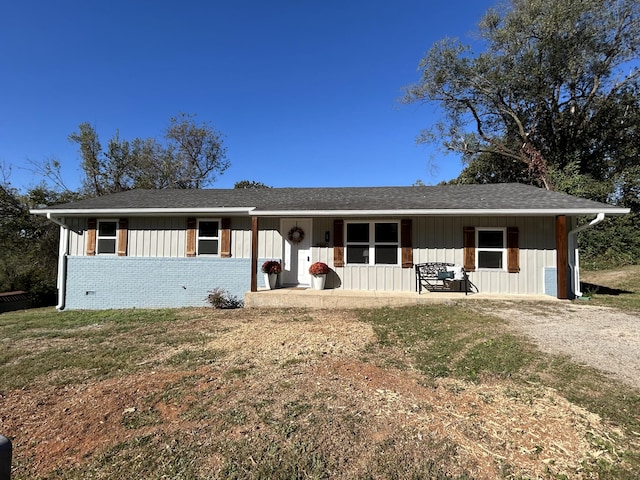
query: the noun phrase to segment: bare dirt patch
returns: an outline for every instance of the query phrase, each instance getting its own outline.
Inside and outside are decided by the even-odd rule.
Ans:
[[[355,478],[394,448],[409,459],[440,450],[442,470],[453,476],[465,472],[474,478],[489,479],[512,474],[526,478],[541,478],[558,473],[581,479],[582,462],[605,458],[614,461],[609,450],[600,449],[589,437],[609,441],[620,434],[594,414],[567,401],[554,390],[538,386],[522,387],[508,381],[486,381],[481,385],[447,379],[425,384],[421,373],[377,365],[367,348],[376,339],[371,326],[358,321],[352,312],[321,311],[223,314],[206,310],[192,310],[176,328],[199,331],[206,341],[189,349],[226,352],[219,358],[193,369],[173,368],[164,364],[136,374],[66,386],[34,385],[30,388],[5,392],[1,397],[0,426],[14,438],[16,477],[53,476],[56,470],[95,462],[107,449],[145,435],[181,435],[198,431],[198,448],[217,450],[219,440],[257,442],[275,434],[284,440],[312,438],[328,452],[334,452],[336,469],[330,478]],[[213,453],[199,466],[202,478],[220,475],[223,457]],[[109,478],[109,467],[103,467],[107,473],[92,478]]]

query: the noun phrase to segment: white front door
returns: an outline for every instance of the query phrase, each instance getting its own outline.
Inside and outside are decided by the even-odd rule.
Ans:
[[[309,268],[311,264],[312,224],[312,219],[283,219],[281,222],[281,230],[284,241],[282,283],[286,285],[310,285],[310,279]]]

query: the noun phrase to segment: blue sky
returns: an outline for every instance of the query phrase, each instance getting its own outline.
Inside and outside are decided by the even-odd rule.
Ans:
[[[75,1],[23,0],[0,5],[0,163],[11,167],[11,185],[23,189],[38,183],[39,178],[29,171],[29,160],[59,159],[68,187],[77,188],[81,176],[77,148],[66,139],[83,121],[94,125],[104,147],[118,129],[121,138],[160,137],[171,116],[181,112],[196,114],[198,121],[209,122],[224,135],[231,166],[212,187],[231,188],[239,179],[257,180],[273,186],[353,186],[410,185],[420,178],[428,185],[456,177],[461,169],[459,158],[414,143],[419,130],[433,123],[439,114],[433,105],[401,105],[402,87],[418,80],[417,63],[434,42],[447,36],[464,38],[466,44],[482,14],[496,2],[488,0],[374,1],[305,0],[163,1]],[[429,159],[435,154],[437,170],[429,168]]]

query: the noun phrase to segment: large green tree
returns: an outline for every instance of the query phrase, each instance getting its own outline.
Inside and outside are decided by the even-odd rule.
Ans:
[[[94,127],[88,123],[81,123],[78,130],[69,136],[70,141],[78,145],[82,161],[81,166],[84,173],[83,184],[84,193],[91,196],[97,196],[137,188],[201,188],[212,184],[218,174],[222,174],[229,166],[222,135],[207,123],[197,123],[194,115],[181,114],[171,118],[161,142],[153,138],[135,138],[130,141],[120,138],[119,131],[111,138],[104,151]]]
[[[639,181],[637,140],[640,115],[640,95],[638,60],[640,49],[640,4],[635,0],[512,0],[504,10],[490,9],[479,23],[478,53],[455,39],[445,39],[435,44],[420,62],[421,79],[406,89],[405,102],[436,102],[443,114],[442,120],[421,134],[419,140],[441,142],[448,149],[462,154],[469,167],[461,176],[464,181],[500,179],[525,181],[550,189],[564,190],[602,200],[621,200],[625,203],[637,198]]]
[[[522,182],[632,208],[632,215],[613,219],[581,235],[581,246],[591,265],[637,263],[640,255],[640,155],[640,3],[636,0],[510,0],[502,10],[490,9],[480,21],[476,46],[480,53],[456,39],[445,39],[433,45],[420,62],[421,78],[405,89],[404,101],[408,103],[434,102],[443,114],[440,121],[420,133],[418,141],[440,143],[448,150],[461,154],[466,166],[454,183]]]

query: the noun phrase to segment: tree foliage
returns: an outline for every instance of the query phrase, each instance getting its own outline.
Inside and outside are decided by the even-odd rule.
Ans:
[[[52,191],[43,186],[35,187],[25,194],[21,194],[5,180],[0,186],[0,252],[0,292],[22,290],[30,292],[38,305],[49,302],[54,298],[56,290],[56,275],[59,233],[58,226],[44,218],[30,215],[29,209],[71,201],[76,198],[73,194]]]
[[[505,12],[490,9],[479,24],[479,36],[486,46],[485,52],[477,54],[456,39],[445,39],[435,44],[420,62],[421,77],[418,83],[406,88],[405,102],[437,102],[444,113],[444,119],[433,128],[422,132],[420,141],[442,140],[446,148],[461,153],[468,163],[479,160],[494,171],[509,172],[515,163],[525,166],[529,182],[553,189],[564,182],[566,177],[583,177],[607,182],[610,193],[628,180],[619,175],[638,152],[628,148],[638,134],[639,91],[637,62],[640,38],[640,4],[635,0],[513,0]]]
[[[69,140],[78,145],[82,162],[81,166],[84,173],[83,190],[87,195],[96,196],[123,191],[135,188],[159,189],[166,188],[201,188],[214,183],[217,174],[221,174],[229,167],[222,135],[207,123],[197,124],[194,115],[181,114],[171,118],[161,142],[153,138],[135,138],[130,141],[121,138],[118,131],[109,141],[104,151],[95,128],[88,123],[81,123],[77,132],[70,134]]]
[[[242,180],[237,182],[234,184],[234,189],[247,189],[268,188],[272,188],[272,187],[263,183],[264,182],[246,180]]]
[[[441,142],[446,149],[461,154],[466,166],[454,183],[484,183],[513,182],[527,183],[600,201],[610,202],[632,209],[632,215],[584,233],[584,249],[594,257],[609,257],[613,262],[626,263],[640,257],[640,246],[632,240],[640,227],[640,154],[638,143],[640,131],[640,5],[636,0],[511,0],[504,10],[490,9],[479,23],[479,42],[485,49],[479,54],[456,39],[445,39],[435,44],[420,62],[421,79],[406,89],[403,101],[408,103],[435,102],[443,113],[442,121],[420,133],[419,142]]]

